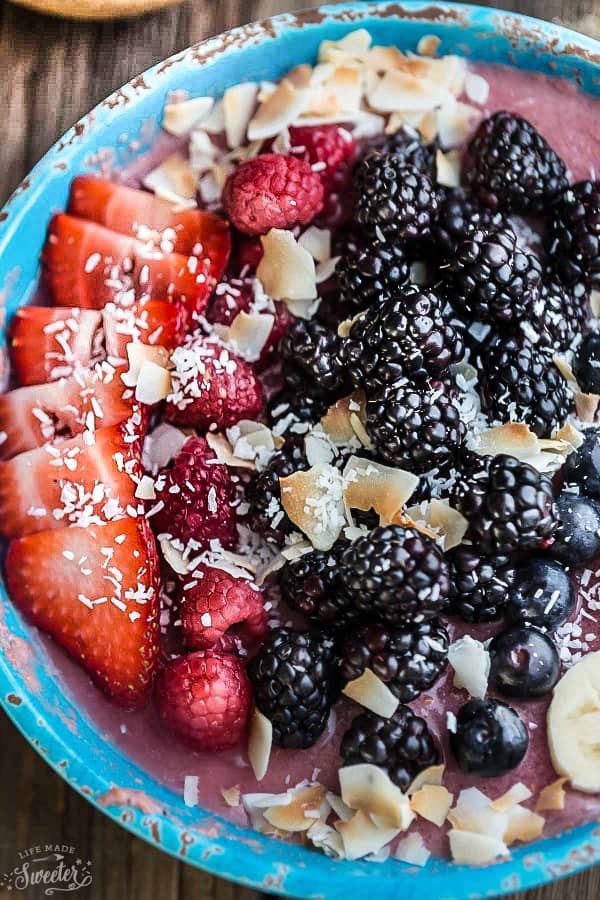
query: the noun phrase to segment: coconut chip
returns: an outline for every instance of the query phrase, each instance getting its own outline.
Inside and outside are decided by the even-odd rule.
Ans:
[[[227,146],[232,149],[237,148],[245,142],[247,128],[255,109],[258,90],[258,84],[251,82],[242,82],[226,90],[223,96],[223,111]]]
[[[469,635],[465,635],[449,646],[448,659],[455,671],[453,685],[457,688],[465,688],[471,697],[482,699],[486,694],[490,669],[490,655],[481,642],[474,639]]]
[[[313,258],[317,262],[325,262],[331,258],[331,231],[328,229],[322,229],[315,226],[311,226],[298,238],[298,244],[306,250]]]
[[[241,310],[235,317],[229,327],[217,325],[214,326],[214,330],[224,342],[233,345],[236,353],[248,362],[254,362],[259,359],[273,328],[274,318],[273,313],[248,313]]]
[[[128,370],[122,374],[121,379],[127,387],[136,387],[143,366],[146,362],[150,362],[159,367],[166,367],[169,360],[169,352],[162,346],[144,344],[131,341],[126,347],[129,365]]]
[[[148,500],[155,500],[156,496],[154,479],[147,475],[143,475],[138,484],[135,491],[135,496],[137,499]]]
[[[492,809],[503,812],[508,810],[520,803],[530,798],[532,795],[531,791],[523,784],[519,782],[515,784],[506,792],[490,804]]]
[[[540,792],[535,805],[535,812],[550,811],[559,811],[564,809],[566,796],[564,786],[568,779],[567,777],[561,777],[543,788]]]
[[[257,781],[262,781],[268,769],[272,745],[272,723],[254,706],[250,721],[248,741],[248,758]]]
[[[152,405],[166,399],[172,391],[171,375],[169,371],[151,360],[147,360],[143,362],[138,375],[135,392],[135,399],[140,402],[145,404]]]
[[[600,395],[592,394],[588,394],[578,391],[574,391],[573,397],[578,418],[583,422],[592,423],[596,421],[600,399]]]
[[[338,41],[325,40],[320,43],[318,58],[319,62],[329,62],[333,63],[344,62],[362,62],[365,58],[371,45],[372,38],[369,32],[365,29],[358,29],[346,35]]]
[[[350,456],[343,470],[344,485],[343,497],[348,516],[348,521],[353,522],[348,510],[355,509],[363,511],[375,510],[383,524],[392,522],[395,516],[402,508],[418,485],[418,476],[401,469],[390,467],[356,456]]]
[[[509,845],[516,841],[525,843],[537,839],[542,833],[545,823],[545,818],[520,805],[516,805],[508,810],[508,826],[504,834],[504,842]]]
[[[318,820],[313,823],[306,833],[307,837],[315,847],[325,853],[325,855],[339,859],[345,859],[344,845],[341,835],[333,828],[322,821]]]
[[[342,799],[350,808],[362,811],[384,826],[406,830],[415,818],[415,813],[411,810],[409,799],[391,780],[385,771],[372,764],[359,764],[341,767],[338,772]]]
[[[532,466],[542,473],[555,471],[562,466],[565,457],[574,450],[574,445],[571,440],[565,438],[543,439],[538,438],[525,423],[509,422],[489,429],[472,436],[467,445],[469,449],[478,454],[492,456],[503,453],[513,456]],[[576,429],[569,429],[568,436],[573,437]]]
[[[584,434],[573,426],[571,423],[567,423],[552,435],[554,440],[558,440],[570,444],[572,448],[576,450],[583,444],[584,438]]]
[[[209,446],[219,461],[228,466],[236,468],[245,468],[254,471],[256,467],[254,460],[236,457],[226,436],[220,433],[210,432],[206,432],[206,440]]]
[[[359,810],[349,821],[336,823],[336,828],[342,837],[345,855],[348,860],[354,860],[362,858],[370,854],[376,853],[393,840],[400,832],[401,828],[380,828],[374,824],[367,814]]]
[[[416,865],[420,867],[425,866],[431,854],[425,845],[422,836],[418,833],[411,833],[399,841],[393,854],[393,858],[398,861],[405,862],[412,865]]]
[[[422,114],[429,110],[452,103],[454,98],[447,90],[436,83],[425,78],[418,77],[408,72],[392,71],[387,71],[367,94],[370,107],[377,112],[390,113],[396,111],[406,111],[417,110]]]
[[[215,100],[211,97],[200,97],[177,103],[166,103],[164,110],[162,128],[171,134],[180,137],[186,135],[205,118],[210,114]]]
[[[436,153],[436,177],[437,183],[443,186],[451,188],[455,188],[460,185],[461,167],[461,153],[457,150],[452,150],[445,153],[439,149]]]
[[[197,185],[196,174],[192,168],[188,159],[175,152],[165,159],[159,166],[148,173],[143,180],[144,186],[150,190],[158,197],[180,207],[195,207]]]
[[[486,865],[501,857],[506,857],[510,855],[509,851],[505,843],[498,839],[474,832],[453,830],[449,831],[450,850],[455,863],[473,866]]]
[[[480,111],[475,108],[462,103],[454,103],[450,102],[442,105],[437,112],[437,130],[441,145],[445,149],[459,147],[468,139],[473,130],[475,120],[481,117]]]
[[[355,813],[355,811],[345,803],[340,796],[331,792],[327,792],[326,798],[334,814],[342,821],[349,821]]]
[[[254,116],[249,122],[247,130],[247,136],[249,141],[262,140],[274,137],[285,128],[292,124],[303,110],[308,99],[308,91],[296,88],[289,80],[284,78],[267,97],[263,100]]]
[[[419,41],[417,45],[417,52],[422,55],[430,57],[434,57],[441,43],[441,39],[437,36],[433,35],[424,35]]]
[[[489,96],[489,84],[485,78],[478,74],[473,72],[468,72],[465,79],[465,94],[469,100],[481,106],[485,105]]]
[[[187,561],[185,560],[181,551],[174,547],[172,541],[166,539],[160,541],[160,545],[163,557],[176,574],[186,575],[189,571]]]
[[[314,785],[296,793],[292,792],[292,799],[287,805],[275,805],[264,809],[264,816],[266,820],[280,831],[292,833],[307,831],[318,820],[326,820],[330,810],[326,797],[326,788],[321,785]]]
[[[469,832],[475,832],[497,840],[504,840],[504,835],[508,827],[509,819],[507,812],[501,812],[492,808],[490,800],[483,792],[476,788],[469,788],[461,791],[455,806],[449,812],[447,817],[454,829]]]
[[[315,269],[314,260],[308,251],[299,245],[291,232],[272,228],[261,240],[264,252],[256,273],[267,295],[275,300],[281,300],[289,304],[289,301],[301,301],[307,305],[307,313],[311,302],[317,297]]]
[[[592,290],[590,293],[590,307],[592,314],[594,318],[600,318],[600,291],[596,290]]]
[[[406,792],[409,797],[413,795],[425,785],[429,785],[436,786],[441,785],[445,769],[445,765],[441,764],[428,767],[419,773],[410,784]]]
[[[410,802],[411,809],[423,818],[439,827],[443,825],[454,800],[454,796],[442,785],[425,785],[414,793]]]
[[[434,499],[408,508],[404,516],[399,516],[407,521],[411,520],[418,529],[440,541],[445,552],[459,545],[462,541],[468,527],[468,522],[462,514],[449,505],[448,499]]]
[[[229,788],[221,788],[221,794],[227,806],[234,808],[239,808],[241,796],[239,785],[236,785]]]
[[[356,418],[364,425],[366,399],[363,391],[356,391],[348,396],[338,400],[330,407],[325,415],[321,420],[321,425],[324,431],[335,446],[347,446],[351,444],[356,435]]]
[[[392,693],[388,687],[370,668],[366,668],[362,675],[346,684],[342,691],[346,696],[378,715],[387,718],[391,717],[399,706],[399,700]]]
[[[330,549],[338,538],[346,522],[342,492],[342,477],[335,467],[325,464],[319,464],[306,471],[298,471],[285,478],[280,478],[281,504],[291,520],[309,539],[316,549],[325,551]]]

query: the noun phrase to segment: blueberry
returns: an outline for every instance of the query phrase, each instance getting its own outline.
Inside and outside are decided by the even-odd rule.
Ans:
[[[579,449],[568,456],[564,468],[566,481],[580,486],[582,493],[593,498],[600,499],[600,428],[594,427],[586,430],[583,442]]]
[[[505,608],[505,615],[508,622],[516,624],[527,622],[535,626],[553,630],[569,618],[575,603],[575,593],[572,581],[569,575],[559,563],[550,559],[534,558],[514,567],[511,571],[511,578]]]
[[[518,625],[500,633],[493,639],[489,647],[490,659],[490,683],[499,692],[507,696],[528,699],[540,696],[552,689],[559,677],[560,665],[559,655],[555,645],[550,638],[538,629],[524,625]]]
[[[457,717],[456,731],[450,734],[450,745],[460,767],[463,772],[484,777],[496,777],[519,765],[526,753],[529,741],[528,733],[522,720],[511,707],[499,700],[490,700],[471,699],[459,711]]]
[[[588,562],[600,554],[600,506],[593,500],[564,490],[556,500],[555,509],[559,524],[554,534],[554,541],[548,550],[551,556],[566,564],[580,565]]]
[[[580,388],[583,392],[591,394],[600,394],[600,334],[591,333],[584,338],[580,346],[573,364],[573,370]]]

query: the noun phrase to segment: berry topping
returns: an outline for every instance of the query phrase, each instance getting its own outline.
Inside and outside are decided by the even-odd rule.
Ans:
[[[330,405],[329,398],[317,392],[314,394],[310,392],[306,384],[304,390],[300,392],[292,387],[286,387],[272,395],[267,405],[267,419],[271,426],[277,434],[285,433],[300,423],[304,423],[300,430],[308,430],[309,426],[317,423],[326,413]]]
[[[542,283],[539,297],[534,303],[531,309],[531,322],[520,323],[524,333],[531,333],[531,339],[552,351],[563,352],[571,348],[585,328],[587,316],[586,305],[587,297],[585,287],[581,284],[568,287],[554,277]]]
[[[490,662],[490,684],[502,695],[516,698],[531,699],[545,694],[553,688],[559,677],[560,663],[558,652],[552,640],[537,628],[526,625],[517,625],[496,635],[489,646]]]
[[[509,573],[505,570],[509,560],[507,556],[489,557],[481,554],[475,547],[468,544],[461,544],[448,553],[447,557],[450,568],[450,610],[465,621],[471,623],[489,622],[499,618],[503,611],[509,584]]]
[[[499,700],[486,700],[472,699],[462,706],[457,715],[456,731],[450,733],[450,745],[459,765],[463,772],[482,777],[495,777],[503,774],[519,765],[527,752],[529,740],[527,730],[522,720],[511,707]]]
[[[448,566],[439,547],[432,539],[413,528],[392,525],[379,527],[360,537],[345,550],[340,560],[340,577],[356,608],[365,614],[374,615],[391,624],[411,624],[433,616],[442,609],[449,592]]]
[[[550,555],[566,565],[578,566],[589,562],[600,555],[600,506],[595,500],[577,495],[569,491],[563,491],[558,496],[555,503],[556,516],[558,520],[558,526],[553,535],[554,539],[549,549]]]
[[[409,279],[409,266],[403,247],[398,244],[381,242],[375,239],[365,248],[342,256],[337,264],[336,269],[341,301],[349,307],[349,311],[354,312],[373,306],[396,295],[398,291]]]
[[[391,780],[404,792],[420,772],[439,761],[439,751],[425,721],[414,714],[408,706],[400,705],[392,717],[386,719],[369,712],[362,714],[355,718],[343,737],[340,750],[345,765],[370,764],[375,765],[387,771]]]
[[[319,634],[287,628],[277,628],[270,636],[257,655],[249,664],[248,673],[254,689],[256,707],[271,721],[273,728],[273,742],[280,747],[302,749],[311,746],[325,729],[331,706],[337,695],[337,663],[334,642],[323,633]]]
[[[311,620],[332,628],[344,627],[355,620],[359,614],[341,587],[339,577],[339,559],[345,547],[345,543],[339,543],[329,552],[313,550],[287,562],[280,572],[280,584],[283,598],[292,609],[304,615]]]
[[[432,686],[446,667],[449,642],[448,632],[439,620],[434,619],[403,627],[392,627],[381,624],[362,625],[349,631],[344,638],[341,656],[341,677],[345,683],[360,677],[368,667],[380,679],[401,702],[409,702]]]
[[[272,458],[264,469],[253,477],[246,489],[246,500],[250,506],[249,523],[253,529],[263,536],[268,542],[283,545],[286,537],[296,529],[282,507],[279,479],[290,475],[297,471],[307,469],[308,465],[303,448],[303,441],[297,437],[287,439],[285,444]]]
[[[251,235],[264,234],[272,228],[288,229],[300,224],[308,224],[319,212],[323,205],[323,185],[319,174],[313,171],[308,163],[296,157],[282,154],[263,154],[241,163],[225,184],[222,196],[223,206],[233,225],[241,232]]]
[[[216,293],[210,304],[207,314],[207,320],[212,323],[230,326],[240,312],[251,313],[264,313],[273,315],[274,319],[271,331],[261,352],[260,361],[263,362],[270,356],[273,349],[281,340],[293,319],[285,304],[262,296],[257,291],[257,281],[249,279],[234,279],[228,284],[219,285]]]
[[[593,427],[585,430],[583,442],[576,452],[569,454],[563,470],[565,474],[566,481],[579,486],[584,494],[600,500],[600,427]]]
[[[565,165],[534,127],[526,120],[503,111],[496,113],[481,123],[469,146],[469,164],[466,168],[467,180],[474,190],[487,205],[513,211],[534,213],[542,211],[567,184]]]
[[[326,125],[293,127],[289,128],[289,135],[291,147],[290,154],[300,158],[309,163],[314,172],[318,172],[325,188],[330,186],[336,173],[342,167],[349,168],[356,152],[356,143],[351,133],[344,128],[334,124]]]
[[[326,394],[339,394],[344,391],[346,376],[344,367],[339,357],[340,339],[335,332],[314,320],[308,321],[299,319],[290,326],[281,346],[284,379],[291,389],[303,393],[307,386],[310,391]]]
[[[205,431],[212,427],[221,430],[235,424],[241,419],[255,419],[261,411],[263,400],[262,386],[251,365],[219,344],[205,340],[197,340],[174,351],[171,358],[174,367],[171,373],[172,389],[166,403],[165,418],[174,424],[192,427]]]
[[[408,165],[400,155],[371,152],[357,167],[354,178],[354,185],[356,197],[355,216],[356,223],[378,238],[405,239],[428,238],[431,233],[431,225],[438,212],[438,194],[431,177],[413,166]]]
[[[264,598],[260,590],[244,579],[234,577],[227,572],[214,567],[201,565],[193,572],[192,587],[187,584],[181,589],[179,609],[185,645],[191,649],[209,649],[226,637],[238,637],[242,643],[256,641],[267,633],[267,614],[264,608]]]
[[[192,653],[169,661],[161,672],[157,680],[155,697],[158,713],[165,725],[193,748],[198,750],[211,751],[224,750],[235,746],[246,732],[251,702],[251,689],[242,661],[235,656],[211,650]]]
[[[508,621],[515,624],[528,623],[539,628],[553,630],[567,620],[572,613],[575,603],[575,592],[570,575],[559,563],[541,558],[534,558],[520,563],[511,571],[511,582],[506,598],[505,614]]]
[[[478,230],[493,231],[506,224],[502,214],[478,203],[471,195],[466,194],[462,187],[447,191],[440,205],[439,212],[434,226],[433,233],[436,249],[441,250],[444,257],[451,259],[460,244],[467,240],[469,235]]]
[[[600,286],[600,181],[583,181],[565,189],[554,204],[547,239],[547,250],[556,270],[567,283],[585,282],[590,287]]]
[[[582,392],[590,394],[600,394],[600,334],[593,333],[586,336],[577,350],[573,363],[573,371],[576,377],[578,385]]]
[[[236,540],[236,518],[232,505],[235,495],[235,488],[228,469],[224,464],[220,464],[204,438],[192,437],[187,440],[170,468],[161,470],[155,482],[156,501],[159,507],[150,520],[156,535],[168,536],[186,543],[190,540],[196,541],[199,546],[207,547],[212,540],[219,540],[223,547],[232,547]]]
[[[394,133],[390,135],[378,135],[370,145],[370,150],[375,150],[385,155],[391,154],[406,165],[433,175],[435,167],[435,157],[437,146],[433,143],[428,145],[424,144],[418,131],[408,126],[404,125]]]

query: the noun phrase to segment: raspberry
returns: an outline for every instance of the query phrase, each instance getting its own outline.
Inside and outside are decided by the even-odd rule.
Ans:
[[[165,504],[149,519],[157,534],[167,534],[186,543],[191,539],[206,547],[211,540],[218,539],[224,547],[233,547],[236,537],[236,524],[235,513],[231,505],[235,495],[235,489],[227,466],[215,462],[216,458],[203,437],[191,437],[186,442],[175,460],[173,467],[160,472],[155,482],[156,500]]]
[[[251,702],[251,689],[243,662],[233,655],[208,650],[197,652],[169,661],[157,679],[155,697],[159,716],[167,727],[197,750],[216,751],[231,748],[239,742],[246,730]]]
[[[346,129],[334,124],[328,125],[296,127],[289,128],[289,133],[291,145],[291,154],[309,163],[311,167],[316,165],[323,184],[325,188],[329,187],[336,172],[344,165],[349,171],[350,164],[355,154],[356,146],[354,138]]]
[[[234,577],[227,572],[211,566],[199,566],[193,573],[198,582],[191,587],[183,587],[180,597],[180,614],[185,644],[191,649],[209,649],[226,637],[237,636],[243,641],[259,640],[267,632],[268,622],[262,593],[246,580]]]
[[[313,172],[308,163],[295,157],[281,154],[263,154],[241,163],[233,174],[229,176],[223,190],[222,199],[223,206],[233,225],[241,232],[251,235],[264,234],[272,228],[288,229],[298,224],[307,224],[319,213],[323,205],[323,185],[318,173]]]
[[[250,364],[233,354],[222,345],[201,338],[192,341],[174,351],[171,358],[174,368],[172,372],[172,391],[166,401],[165,419],[178,425],[193,427],[206,432],[213,425],[221,430],[235,424],[241,419],[256,419],[261,410],[263,399],[262,386]]]
[[[254,286],[257,282],[252,279],[232,279],[229,284],[222,284],[218,286],[217,291],[210,304],[207,316],[208,322],[229,326],[240,312],[260,312],[274,315],[273,326],[261,353],[259,362],[264,362],[269,356],[274,346],[278,344],[285,334],[293,319],[285,304],[278,301],[273,301],[268,298],[257,297]]]
[[[233,231],[233,243],[234,245],[231,270],[240,275],[246,268],[245,274],[250,274],[255,272],[263,255],[263,247],[260,238],[243,234],[240,232]]]

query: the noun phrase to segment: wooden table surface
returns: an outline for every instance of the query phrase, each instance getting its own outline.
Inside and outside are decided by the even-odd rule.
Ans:
[[[0,206],[19,181],[62,132],[84,113],[130,77],[191,42],[213,35],[238,24],[311,4],[307,0],[193,0],[173,9],[133,21],[98,24],[66,22],[22,11],[5,0],[0,2]],[[183,865],[128,834],[82,799],[49,769],[1,713],[0,790],[0,875],[14,867],[19,849],[49,842],[75,844],[84,860],[92,860],[93,883],[78,895],[93,900],[210,900],[258,900],[260,893],[230,884]],[[593,15],[600,16],[600,0],[503,0],[498,6],[571,23],[581,22],[590,30],[598,27]],[[597,900],[600,896],[600,867],[551,886],[517,895],[518,900]],[[43,897],[43,888],[28,890],[27,897]],[[0,900],[16,894],[0,888]]]

